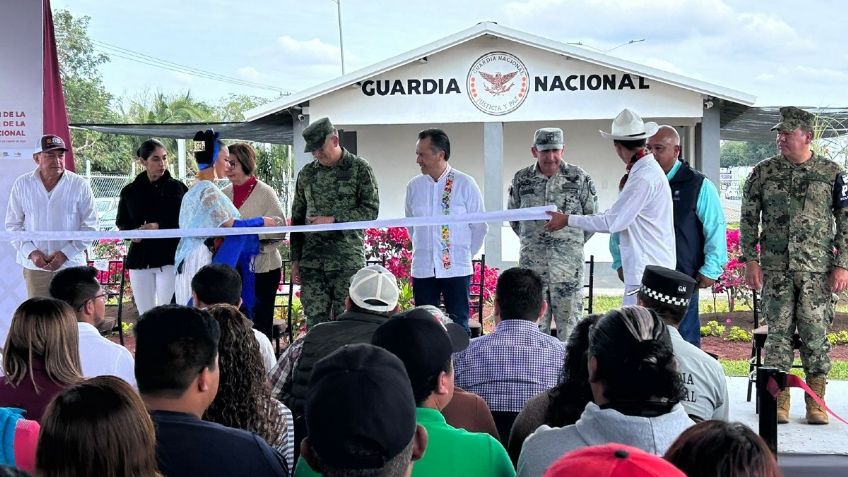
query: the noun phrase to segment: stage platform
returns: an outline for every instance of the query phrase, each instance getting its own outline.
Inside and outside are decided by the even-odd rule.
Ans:
[[[778,425],[778,461],[786,477],[807,476],[817,477],[848,476],[848,426],[830,416],[830,425],[816,426],[806,424],[805,417],[804,393],[801,389],[791,388],[792,405],[789,424]],[[728,390],[730,401],[730,420],[744,423],[757,432],[759,425],[758,416],[755,411],[755,401],[756,389],[753,390],[751,402],[746,402],[747,378],[741,377],[728,377]],[[848,420],[848,381],[830,381],[828,385],[826,399],[828,406],[835,412]]]

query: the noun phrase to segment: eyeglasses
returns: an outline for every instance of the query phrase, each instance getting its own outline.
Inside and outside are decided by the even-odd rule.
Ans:
[[[100,293],[86,300],[81,304],[77,307],[77,311],[81,311],[87,302],[91,301],[95,301],[99,298],[104,298],[104,301],[107,297],[107,293],[103,292]]]

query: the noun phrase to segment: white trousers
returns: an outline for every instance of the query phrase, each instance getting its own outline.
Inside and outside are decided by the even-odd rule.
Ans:
[[[173,264],[161,267],[145,269],[130,269],[129,274],[134,300],[139,314],[142,314],[156,306],[170,303],[175,290],[175,277]]]
[[[623,306],[630,305],[637,305],[637,294],[630,294],[634,291],[639,290],[640,285],[630,286],[632,285],[625,285],[625,293],[623,297]]]

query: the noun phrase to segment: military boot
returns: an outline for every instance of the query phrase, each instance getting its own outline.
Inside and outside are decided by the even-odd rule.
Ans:
[[[823,425],[828,424],[828,416],[825,410],[808,395],[805,394],[806,412],[806,417],[808,424],[819,425]],[[824,401],[826,382],[826,377],[823,375],[809,375],[806,380],[809,387]]]
[[[790,400],[790,389],[787,387],[779,393],[777,400],[777,424],[784,424],[789,422]]]

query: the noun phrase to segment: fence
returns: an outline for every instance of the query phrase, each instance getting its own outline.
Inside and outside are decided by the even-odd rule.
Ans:
[[[85,173],[84,175],[92,190],[95,200],[95,208],[98,218],[100,230],[116,230],[115,224],[121,190],[134,179],[135,175],[114,175]],[[294,193],[294,179],[284,179],[282,189],[276,191],[278,195],[284,211],[291,211],[291,203]],[[215,181],[220,189],[230,183],[227,179]],[[189,187],[193,182],[193,178],[183,178],[183,182]]]

